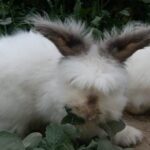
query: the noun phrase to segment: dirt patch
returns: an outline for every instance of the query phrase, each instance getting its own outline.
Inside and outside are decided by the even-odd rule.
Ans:
[[[148,115],[132,116],[134,115],[125,114],[125,119],[128,124],[133,126],[141,130],[142,130],[143,134],[144,134],[144,138],[142,142],[143,143],[141,143],[135,147],[135,150],[150,150],[150,114]]]

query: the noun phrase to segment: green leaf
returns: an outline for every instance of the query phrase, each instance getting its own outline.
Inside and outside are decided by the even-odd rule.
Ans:
[[[56,150],[74,150],[74,148],[72,144],[68,143],[65,143],[61,145],[56,148]]]
[[[46,132],[46,139],[45,143],[43,140],[43,143],[44,147],[47,147],[46,144],[47,143],[50,149],[57,150],[74,150],[74,148],[71,141],[73,140],[71,139],[75,139],[76,133],[76,129],[71,125],[65,124],[67,125],[62,125],[54,123],[52,124],[51,124],[47,127]]]
[[[130,14],[128,10],[125,9],[119,12],[119,13],[123,15],[128,17],[129,15],[130,17]]]
[[[4,131],[0,132],[0,150],[25,150],[25,148],[20,138],[18,137],[14,134],[9,133]]]
[[[112,149],[113,147],[113,146],[111,142],[107,139],[100,139],[98,143],[98,147],[97,150],[114,150]]]
[[[69,123],[73,125],[78,125],[86,123],[85,122],[85,120],[84,119],[80,117],[75,115],[76,114],[71,113],[69,109],[67,108],[65,108],[67,113],[67,115],[63,118],[61,122],[62,124],[66,124]]]
[[[96,148],[98,145],[99,144],[95,141],[93,139],[87,147],[87,149],[91,150],[92,149]]]
[[[63,129],[66,134],[67,136],[68,134],[68,137],[72,140],[74,140],[79,136],[77,130],[73,125],[69,124],[65,124],[64,126],[63,124]]]
[[[78,150],[96,150],[98,145],[98,143],[96,141],[92,140],[88,146],[86,146],[82,145]]]
[[[41,144],[40,142],[39,147],[44,149],[45,150],[49,150],[50,148],[50,147],[47,142],[45,138],[43,140],[42,138]]]
[[[112,137],[118,132],[124,129],[125,127],[125,123],[121,120],[119,121],[110,121],[104,124],[99,124],[100,127],[105,130],[110,138]]]
[[[60,145],[65,142],[68,142],[69,140],[68,136],[66,135],[63,129],[62,125],[54,123],[50,124],[46,129],[46,141],[47,141],[49,145],[55,145],[60,144]]]
[[[98,143],[98,147],[97,150],[123,150],[123,149],[119,147],[114,145],[107,139],[100,139]]]
[[[80,16],[80,11],[82,10],[81,7],[82,4],[80,0],[77,0],[75,5],[74,8],[74,12],[73,12],[76,17],[79,18]]]
[[[103,17],[96,16],[91,22],[91,24],[97,27],[98,27],[102,18]]]
[[[36,132],[34,133],[32,133],[27,136],[23,141],[24,146],[26,147],[24,148],[33,148],[37,147],[42,139],[42,135],[40,133]]]

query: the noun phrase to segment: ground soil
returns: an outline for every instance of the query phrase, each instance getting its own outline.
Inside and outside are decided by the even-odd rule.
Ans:
[[[135,150],[150,150],[150,114],[146,115],[135,116],[133,115],[125,114],[125,119],[127,123],[141,130],[142,130],[143,134],[144,134],[144,138],[142,142],[143,143],[138,144],[135,148]]]

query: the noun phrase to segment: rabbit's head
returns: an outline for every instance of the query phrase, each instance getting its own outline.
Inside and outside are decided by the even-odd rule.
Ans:
[[[103,121],[111,119],[119,119],[126,104],[127,99],[125,95],[127,86],[127,74],[123,64],[126,59],[139,49],[141,49],[150,43],[150,28],[143,25],[139,25],[135,27],[129,25],[120,32],[115,29],[109,34],[105,34],[105,38],[98,41],[93,40],[92,35],[85,29],[85,25],[80,22],[76,22],[73,20],[67,20],[63,23],[60,21],[47,21],[38,19],[35,23],[36,30],[39,32],[55,44],[62,56],[57,66],[57,75],[59,88],[56,89],[57,91],[56,97],[61,98],[65,102],[64,106],[68,107],[71,111],[77,115],[82,117],[87,120],[98,121]]]

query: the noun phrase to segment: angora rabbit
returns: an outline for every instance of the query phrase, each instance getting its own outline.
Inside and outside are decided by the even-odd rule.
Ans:
[[[147,47],[144,48],[138,51],[131,56],[126,62],[126,66],[128,73],[129,77],[128,92],[128,96],[129,102],[127,106],[127,110],[132,113],[135,114],[140,114],[144,113],[149,110],[150,110],[150,47],[148,44]],[[127,29],[130,30],[132,32],[133,29],[137,31],[144,30],[146,31],[150,29],[150,26],[146,24],[137,23],[135,24],[131,24],[129,28]],[[134,25],[134,29],[133,27]]]
[[[99,42],[95,42],[90,34],[85,28],[84,24],[75,21],[71,19],[67,20],[63,23],[60,21],[48,21],[41,18],[34,19],[36,31],[20,32],[11,36],[5,36],[0,38],[0,129],[19,133],[17,134],[23,135],[29,123],[34,120],[41,118],[46,122],[60,122],[62,118],[66,115],[65,107],[70,108],[72,112],[79,116],[83,117],[86,121],[86,125],[80,126],[83,132],[83,137],[90,137],[96,135],[101,135],[101,130],[97,127],[97,123],[109,120],[118,120],[122,117],[122,112],[127,102],[126,94],[127,84],[127,73],[123,64],[126,59],[136,51],[146,46],[150,41],[150,28],[145,28],[138,31],[126,32],[125,30],[113,36],[110,36]],[[135,144],[142,139],[142,133],[133,127],[127,126],[124,130],[117,134],[114,139],[117,144],[125,145]]]

